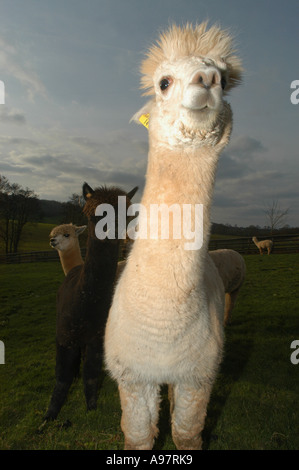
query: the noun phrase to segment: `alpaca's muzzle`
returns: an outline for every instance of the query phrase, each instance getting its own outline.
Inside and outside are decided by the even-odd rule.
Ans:
[[[216,68],[212,67],[211,68],[207,68],[207,70],[205,71],[200,71],[196,72],[192,79],[190,83],[192,85],[197,85],[201,87],[206,89],[210,89],[212,87],[221,85],[221,74]]]

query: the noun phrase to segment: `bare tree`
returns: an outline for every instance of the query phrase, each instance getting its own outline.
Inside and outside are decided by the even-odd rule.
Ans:
[[[75,224],[81,224],[86,223],[86,217],[83,213],[82,210],[85,203],[83,196],[81,196],[75,193],[72,194],[72,195],[66,203],[63,203],[63,222],[65,223],[69,223],[71,222]]]
[[[268,204],[267,208],[264,211],[268,220],[271,231],[272,234],[274,230],[279,228],[285,224],[289,210],[289,208],[285,209],[281,209],[277,200],[273,200],[271,204]]]
[[[32,221],[37,219],[39,212],[39,201],[34,191],[28,188],[24,189],[19,185],[15,183],[11,184],[5,176],[0,175],[0,217],[1,221],[0,228],[0,237],[4,241],[6,253],[17,252],[19,243],[21,239],[23,229],[27,222]]]

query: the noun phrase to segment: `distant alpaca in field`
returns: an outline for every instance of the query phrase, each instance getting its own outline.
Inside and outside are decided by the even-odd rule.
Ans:
[[[82,226],[78,226],[71,224],[63,224],[56,227],[51,230],[50,235],[50,246],[58,251],[62,267],[65,275],[75,266],[83,264],[79,242],[78,238],[81,233],[86,229],[86,225]]]
[[[97,404],[97,393],[102,362],[104,329],[112,297],[119,251],[119,240],[117,234],[115,239],[97,239],[95,232],[95,224],[101,218],[95,215],[96,207],[102,204],[111,204],[117,213],[118,196],[126,196],[126,207],[138,188],[134,188],[129,194],[117,188],[100,188],[93,190],[86,182],[83,186],[83,194],[86,201],[83,211],[88,218],[88,230],[87,251],[84,264],[79,265],[70,270],[60,288],[57,297],[56,350],[56,383],[48,410],[45,416],[45,420],[55,419],[66,399],[68,391],[75,377],[79,371],[81,356],[83,360],[83,379],[87,410],[95,409]]]
[[[217,268],[220,276],[224,285],[225,296],[224,326],[231,322],[231,313],[234,307],[240,289],[245,279],[246,271],[246,267],[244,259],[239,253],[234,250],[228,249],[222,249],[208,252]]]
[[[253,237],[252,240],[255,244],[259,250],[260,254],[263,255],[263,250],[267,251],[267,252],[269,256],[271,252],[273,247],[273,243],[272,240],[265,240],[259,241],[258,242],[257,237]]]
[[[135,241],[125,267],[116,288],[106,327],[105,340],[105,356],[107,368],[118,383],[122,410],[121,426],[125,437],[125,449],[152,449],[157,430],[160,386],[166,383],[170,389],[173,440],[178,449],[200,449],[202,444],[201,434],[212,387],[222,357],[223,339],[224,288],[216,267],[208,253],[210,229],[210,208],[219,153],[229,141],[232,125],[232,113],[229,105],[223,99],[223,95],[241,80],[240,60],[233,53],[231,35],[215,26],[208,30],[205,23],[197,26],[172,27],[160,37],[158,44],[152,47],[142,65],[142,85],[155,95],[135,116],[136,121],[142,114],[149,114],[149,150],[146,183],[141,203],[144,209],[139,216],[139,232],[149,233],[151,226],[144,214],[149,214],[153,204],[179,205],[181,209],[188,205],[194,224],[197,219],[196,204],[203,204],[203,243],[201,249],[186,247],[186,238],[174,236],[170,229],[168,240],[159,235],[157,239],[139,237]]]

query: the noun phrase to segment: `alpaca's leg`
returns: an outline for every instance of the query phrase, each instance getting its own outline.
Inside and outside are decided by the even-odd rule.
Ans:
[[[231,313],[235,305],[236,301],[239,291],[239,289],[236,289],[236,290],[230,293],[226,293],[225,298],[225,308],[224,321],[224,325],[231,323]]]
[[[78,372],[80,361],[80,351],[66,348],[58,344],[56,346],[56,383],[52,395],[49,407],[45,416],[46,420],[56,419],[57,416],[66,399],[70,387],[74,379]]]
[[[170,406],[170,415],[171,417],[174,409],[174,396],[173,385],[169,384],[168,387],[168,398]]]
[[[226,293],[225,296],[225,303],[224,320],[224,326],[228,324],[230,321],[230,315],[232,308],[232,302],[231,293]]]
[[[196,389],[190,386],[182,384],[173,385],[172,398],[173,402],[172,423],[172,437],[177,449],[186,450],[200,450],[202,446],[202,440],[201,433],[204,427],[207,407],[209,400],[211,391],[209,386],[200,389]]]
[[[101,338],[97,337],[91,342],[86,346],[83,365],[83,374],[84,390],[87,410],[92,410],[97,408],[97,396],[99,385],[99,380],[101,371],[103,354],[102,349]]]
[[[157,427],[159,412],[159,386],[155,384],[134,384],[120,383],[119,389],[122,411],[121,427],[125,437],[125,450],[151,450],[158,431]]]

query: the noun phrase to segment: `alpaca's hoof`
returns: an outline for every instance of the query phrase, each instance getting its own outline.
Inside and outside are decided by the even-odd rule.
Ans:
[[[51,421],[54,421],[57,417],[58,413],[56,412],[54,412],[50,410],[48,410],[43,419],[44,421],[44,423]]]
[[[199,436],[193,438],[189,438],[177,436],[173,436],[173,440],[178,450],[202,450],[202,438],[203,437]]]

